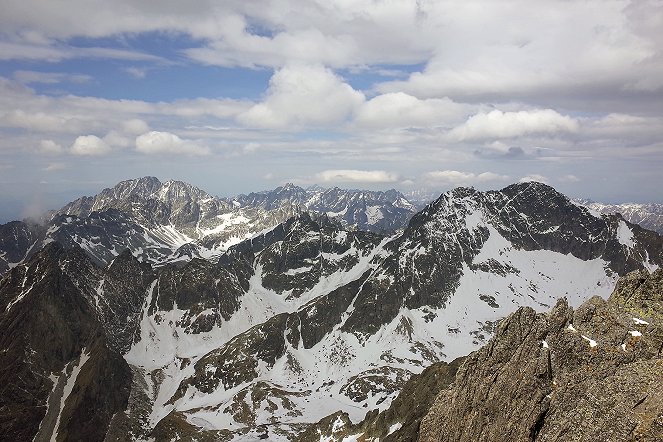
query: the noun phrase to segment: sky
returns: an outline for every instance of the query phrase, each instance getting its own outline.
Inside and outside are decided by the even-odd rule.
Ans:
[[[135,0],[0,0],[0,222],[36,215],[82,195],[93,194],[124,179],[147,176],[187,181],[215,195],[225,196],[272,188],[285,183],[353,188],[445,191],[458,186],[498,189],[520,180],[544,181],[567,195],[605,202],[663,202],[663,1],[565,0],[554,1],[310,0],[139,1]]]

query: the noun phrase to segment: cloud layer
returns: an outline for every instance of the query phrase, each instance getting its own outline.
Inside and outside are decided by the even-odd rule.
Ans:
[[[173,2],[71,0],[64,4],[34,0],[6,0],[0,18],[0,64],[0,157],[5,195],[41,190],[30,184],[57,179],[71,184],[71,197],[79,193],[69,172],[108,184],[131,175],[176,175],[219,193],[254,190],[300,176],[303,181],[380,188],[388,187],[444,189],[457,185],[498,186],[521,179],[544,179],[568,193],[600,199],[661,199],[663,151],[663,8],[658,0],[627,0],[467,2],[394,0],[389,2],[284,0]]]

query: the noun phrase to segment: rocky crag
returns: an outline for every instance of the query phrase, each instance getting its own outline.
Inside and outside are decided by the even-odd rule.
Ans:
[[[495,335],[485,347],[467,357],[459,369],[453,385],[441,393],[422,422],[418,441],[557,441],[562,440],[595,441],[658,441],[663,433],[663,268],[650,274],[645,271],[633,272],[619,281],[608,301],[594,296],[574,311],[563,299],[547,314],[537,314],[531,309],[523,307],[500,323]]]

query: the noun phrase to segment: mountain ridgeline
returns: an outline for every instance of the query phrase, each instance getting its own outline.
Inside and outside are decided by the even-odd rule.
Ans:
[[[572,368],[588,362],[581,358],[560,359],[566,346],[598,342],[598,350],[605,348],[597,334],[609,333],[611,349],[635,344],[599,327],[599,321],[626,305],[657,334],[660,321],[657,304],[621,297],[617,307],[613,288],[619,277],[636,271],[641,281],[663,263],[663,237],[613,214],[599,215],[541,183],[519,183],[488,193],[462,187],[446,193],[419,212],[397,191],[375,192],[283,186],[274,190],[222,200],[184,183],[146,178],[126,181],[95,196],[81,198],[48,215],[46,225],[17,222],[0,226],[0,272],[0,372],[6,382],[0,393],[0,440],[340,440],[358,435],[386,440],[439,440],[459,437],[463,420],[484,419],[507,402],[522,411],[510,434],[557,434],[553,423],[565,415],[552,390],[569,379],[591,392],[588,378],[570,379]],[[493,381],[507,395],[512,393],[514,352],[525,345],[519,354],[535,394],[551,395],[527,413],[528,401],[505,398],[486,403],[479,416],[469,415],[487,378],[473,379],[472,372],[505,373]],[[546,342],[552,374],[540,371],[541,357],[531,349],[532,339]],[[637,353],[639,360],[659,359],[648,337],[646,351]],[[475,440],[495,440],[493,434],[476,426]],[[458,415],[443,415],[445,400],[457,404]],[[495,342],[507,342],[508,351],[494,353]],[[629,365],[635,350],[618,359]],[[578,333],[564,334],[570,323]],[[623,311],[616,321],[626,327]]]
[[[0,274],[24,261],[50,241],[56,241],[69,248],[76,246],[83,248],[98,265],[106,265],[123,250],[128,249],[142,260],[158,265],[199,257],[215,260],[232,246],[272,228],[298,214],[309,212],[316,216],[324,215],[339,222],[348,230],[360,230],[386,234],[405,227],[416,210],[398,191],[372,191],[312,188],[304,189],[290,184],[268,191],[229,198],[214,197],[191,185],[180,181],[168,181],[163,183],[153,176],[124,181],[93,196],[82,197],[45,216],[41,223],[16,221],[0,226]]]

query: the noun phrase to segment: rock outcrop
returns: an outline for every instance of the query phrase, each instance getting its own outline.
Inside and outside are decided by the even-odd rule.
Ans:
[[[663,268],[650,274],[646,271],[633,272],[620,280],[608,301],[594,296],[574,311],[562,299],[548,314],[536,314],[531,308],[522,308],[501,322],[494,337],[481,349],[469,355],[458,371],[454,384],[439,394],[433,406],[422,421],[419,442],[454,441],[551,441],[566,440],[589,441],[658,441],[663,433],[663,361],[661,353],[663,346]]]

